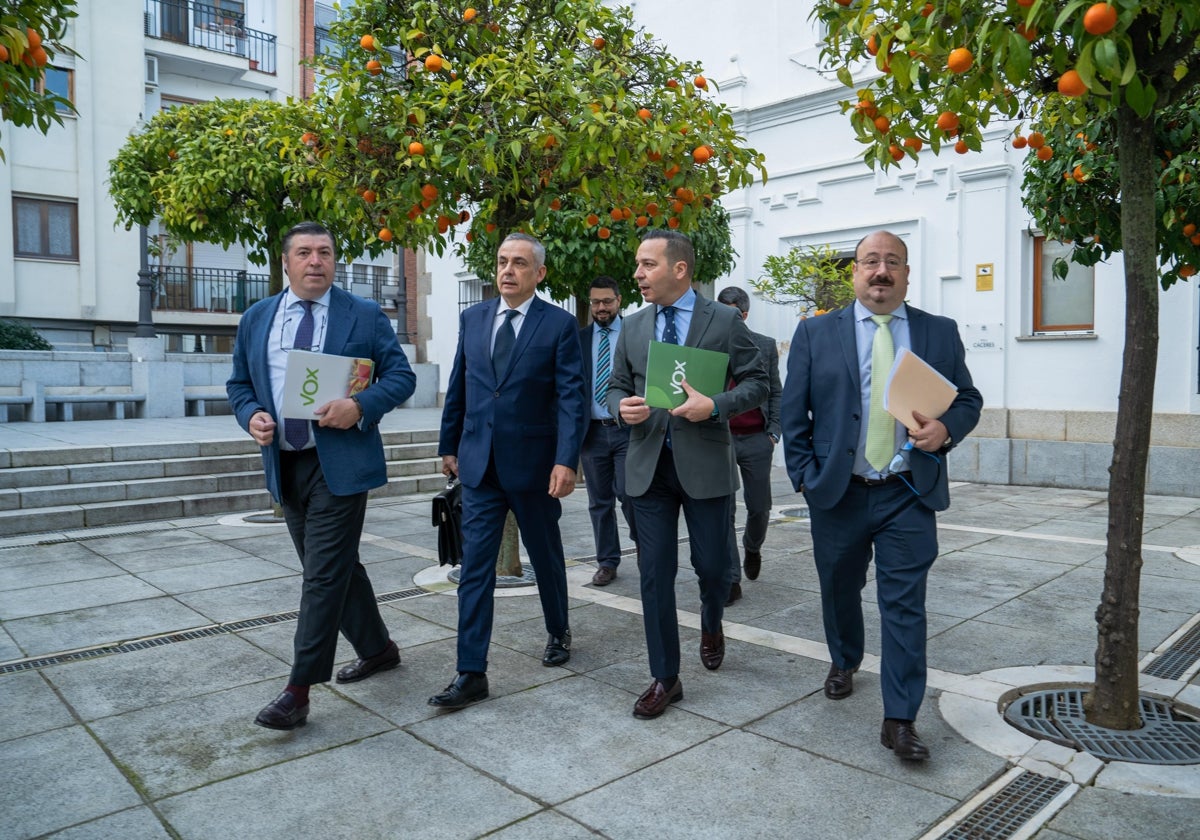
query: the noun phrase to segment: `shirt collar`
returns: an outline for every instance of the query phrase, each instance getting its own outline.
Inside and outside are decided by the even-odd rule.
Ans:
[[[697,295],[694,289],[689,286],[686,292],[670,305],[676,309],[691,312],[694,308]],[[665,306],[660,304],[656,310],[656,314],[661,313]]]
[[[854,303],[855,319],[858,322],[868,320],[876,314],[867,309],[861,302],[856,299]],[[884,313],[900,319],[907,320],[907,313],[906,306],[903,302],[891,313]]]
[[[509,307],[505,301],[501,298],[497,311],[497,317],[503,316],[505,312],[514,309],[519,312],[523,316],[527,315],[535,296],[532,296],[516,307]]]
[[[607,328],[612,333],[616,333],[620,331],[621,325],[621,316],[617,315]],[[599,324],[593,321],[593,335],[597,334],[602,329]]]
[[[295,295],[289,286],[285,292],[284,308],[288,309],[300,303],[302,299]],[[313,301],[313,303],[328,307],[330,298],[332,293],[332,286],[321,297]]]

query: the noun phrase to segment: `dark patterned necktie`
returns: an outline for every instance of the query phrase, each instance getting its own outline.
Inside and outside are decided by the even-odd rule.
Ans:
[[[676,310],[674,306],[666,306],[661,310],[664,318],[663,343],[679,344],[674,317]]]
[[[599,331],[600,335],[597,356],[595,383],[595,400],[600,406],[605,406],[611,369],[610,328],[602,327]]]
[[[499,381],[507,369],[515,341],[515,330],[512,322],[520,310],[510,309],[504,313],[506,318],[500,327],[496,335],[492,355],[492,363],[495,379]]]
[[[314,330],[314,317],[312,311],[313,302],[308,300],[301,300],[301,304],[305,310],[296,331],[292,349],[310,350],[312,345]],[[285,437],[288,443],[297,451],[307,446],[309,439],[309,421],[295,418],[285,418]]]

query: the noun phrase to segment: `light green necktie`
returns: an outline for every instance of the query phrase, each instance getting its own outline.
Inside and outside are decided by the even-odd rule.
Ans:
[[[895,454],[895,419],[884,409],[883,400],[886,384],[895,356],[892,334],[888,325],[893,315],[874,315],[870,317],[877,325],[872,345],[871,383],[868,430],[866,440],[866,461],[878,471],[883,472]]]

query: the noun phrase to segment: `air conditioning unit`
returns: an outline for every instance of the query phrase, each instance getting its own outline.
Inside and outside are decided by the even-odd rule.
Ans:
[[[157,88],[159,84],[158,59],[156,56],[147,55],[145,58],[145,87],[147,91],[151,91]]]

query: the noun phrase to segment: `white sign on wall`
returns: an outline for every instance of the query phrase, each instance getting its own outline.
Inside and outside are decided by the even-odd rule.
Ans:
[[[963,324],[962,329],[964,345],[968,352],[999,352],[1003,350],[1004,333],[1002,322],[993,324]]]

